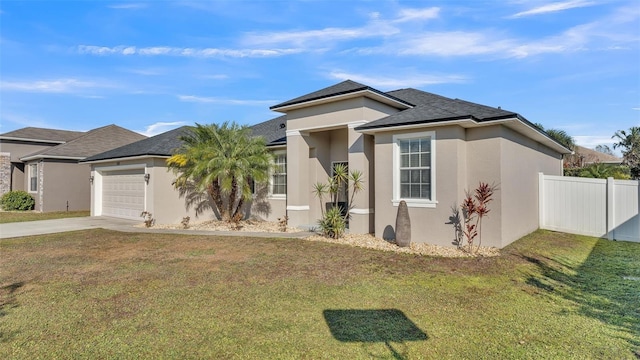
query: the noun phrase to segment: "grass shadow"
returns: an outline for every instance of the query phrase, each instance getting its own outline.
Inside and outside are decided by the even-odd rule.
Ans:
[[[23,282],[16,282],[11,284],[0,287],[0,318],[8,315],[8,310],[18,307],[15,292],[26,284]],[[7,342],[13,338],[17,334],[14,332],[8,332],[0,328],[0,343]]]
[[[394,348],[391,343],[398,343],[403,344],[407,341],[424,341],[428,339],[427,334],[423,331],[405,315],[402,311],[395,309],[377,309],[357,310],[359,309],[333,310],[329,309],[323,311],[324,318],[334,338],[342,342],[379,343],[384,343],[395,359],[407,359],[406,348],[403,353]]]
[[[628,340],[635,349],[634,355],[640,359],[640,244],[617,242],[599,239],[583,263],[577,264],[560,255],[544,256],[540,255],[530,256],[521,254],[522,258],[535,266],[538,270],[530,274],[526,280],[527,284],[533,286],[550,295],[558,295],[576,304],[578,313],[598,320],[605,324],[620,329],[630,335]]]

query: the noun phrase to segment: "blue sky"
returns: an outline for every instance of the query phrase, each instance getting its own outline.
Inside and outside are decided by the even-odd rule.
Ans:
[[[565,130],[581,144],[589,147],[610,143],[614,131],[640,125],[640,7],[637,0],[389,1],[155,1],[151,2],[63,1],[3,1],[0,5],[0,133],[28,126],[78,130],[86,130],[114,123],[150,136],[186,124],[232,121],[250,125],[281,115],[270,111],[268,106],[350,79],[384,91],[409,87],[514,111],[546,127]]]

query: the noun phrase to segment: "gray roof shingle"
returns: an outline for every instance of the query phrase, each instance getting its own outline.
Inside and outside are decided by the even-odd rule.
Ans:
[[[287,117],[284,115],[255,125],[254,124],[251,128],[253,135],[258,136],[262,136],[266,141],[268,146],[270,146],[286,144],[286,123]]]
[[[350,80],[346,80],[339,83],[317,91],[298,97],[276,105],[269,107],[273,110],[283,107],[315,100],[341,95],[355,92],[363,90],[369,90],[397,101],[405,103],[406,101],[395,97],[388,93],[383,92],[365,85]],[[408,103],[406,105],[412,105],[414,104]]]
[[[148,138],[98,154],[85,158],[82,162],[106,160],[139,156],[172,156],[182,146],[183,142],[180,138],[188,133],[192,126],[184,126],[179,128]],[[286,115],[285,115],[251,126],[252,134],[258,136],[264,136],[268,146],[278,145],[286,143]]]
[[[85,158],[83,162],[140,156],[170,156],[174,155],[176,151],[182,144],[180,137],[192,128],[189,126],[182,126],[182,127],[174,129],[158,135],[135,142],[104,152]]]
[[[114,125],[110,125],[94,129],[68,142],[21,157],[24,159],[35,158],[52,158],[61,157],[84,158],[90,156],[147,138],[145,136],[124,128]]]
[[[471,118],[477,121],[487,121],[487,120],[519,116],[516,113],[458,99],[453,99],[430,93],[414,89],[402,89],[388,92],[393,96],[415,104],[414,108],[408,109],[357,127],[357,130],[391,127],[395,126],[413,124],[452,120]]]
[[[31,127],[26,127],[1,134],[0,135],[0,139],[6,138],[30,140],[39,140],[45,142],[68,142],[85,134],[85,132],[71,131],[54,129]]]

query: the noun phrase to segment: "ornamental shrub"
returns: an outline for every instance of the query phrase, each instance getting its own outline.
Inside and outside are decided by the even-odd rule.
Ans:
[[[0,199],[0,203],[3,210],[8,211],[12,211],[16,210],[23,211],[31,210],[34,208],[35,202],[34,198],[29,194],[25,191],[11,191],[4,194]]]

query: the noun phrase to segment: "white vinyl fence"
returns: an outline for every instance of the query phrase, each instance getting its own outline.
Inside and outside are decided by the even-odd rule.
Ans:
[[[610,239],[640,242],[639,195],[640,182],[634,180],[594,179],[546,175],[539,173],[539,210],[540,228],[571,233],[601,237]]]

